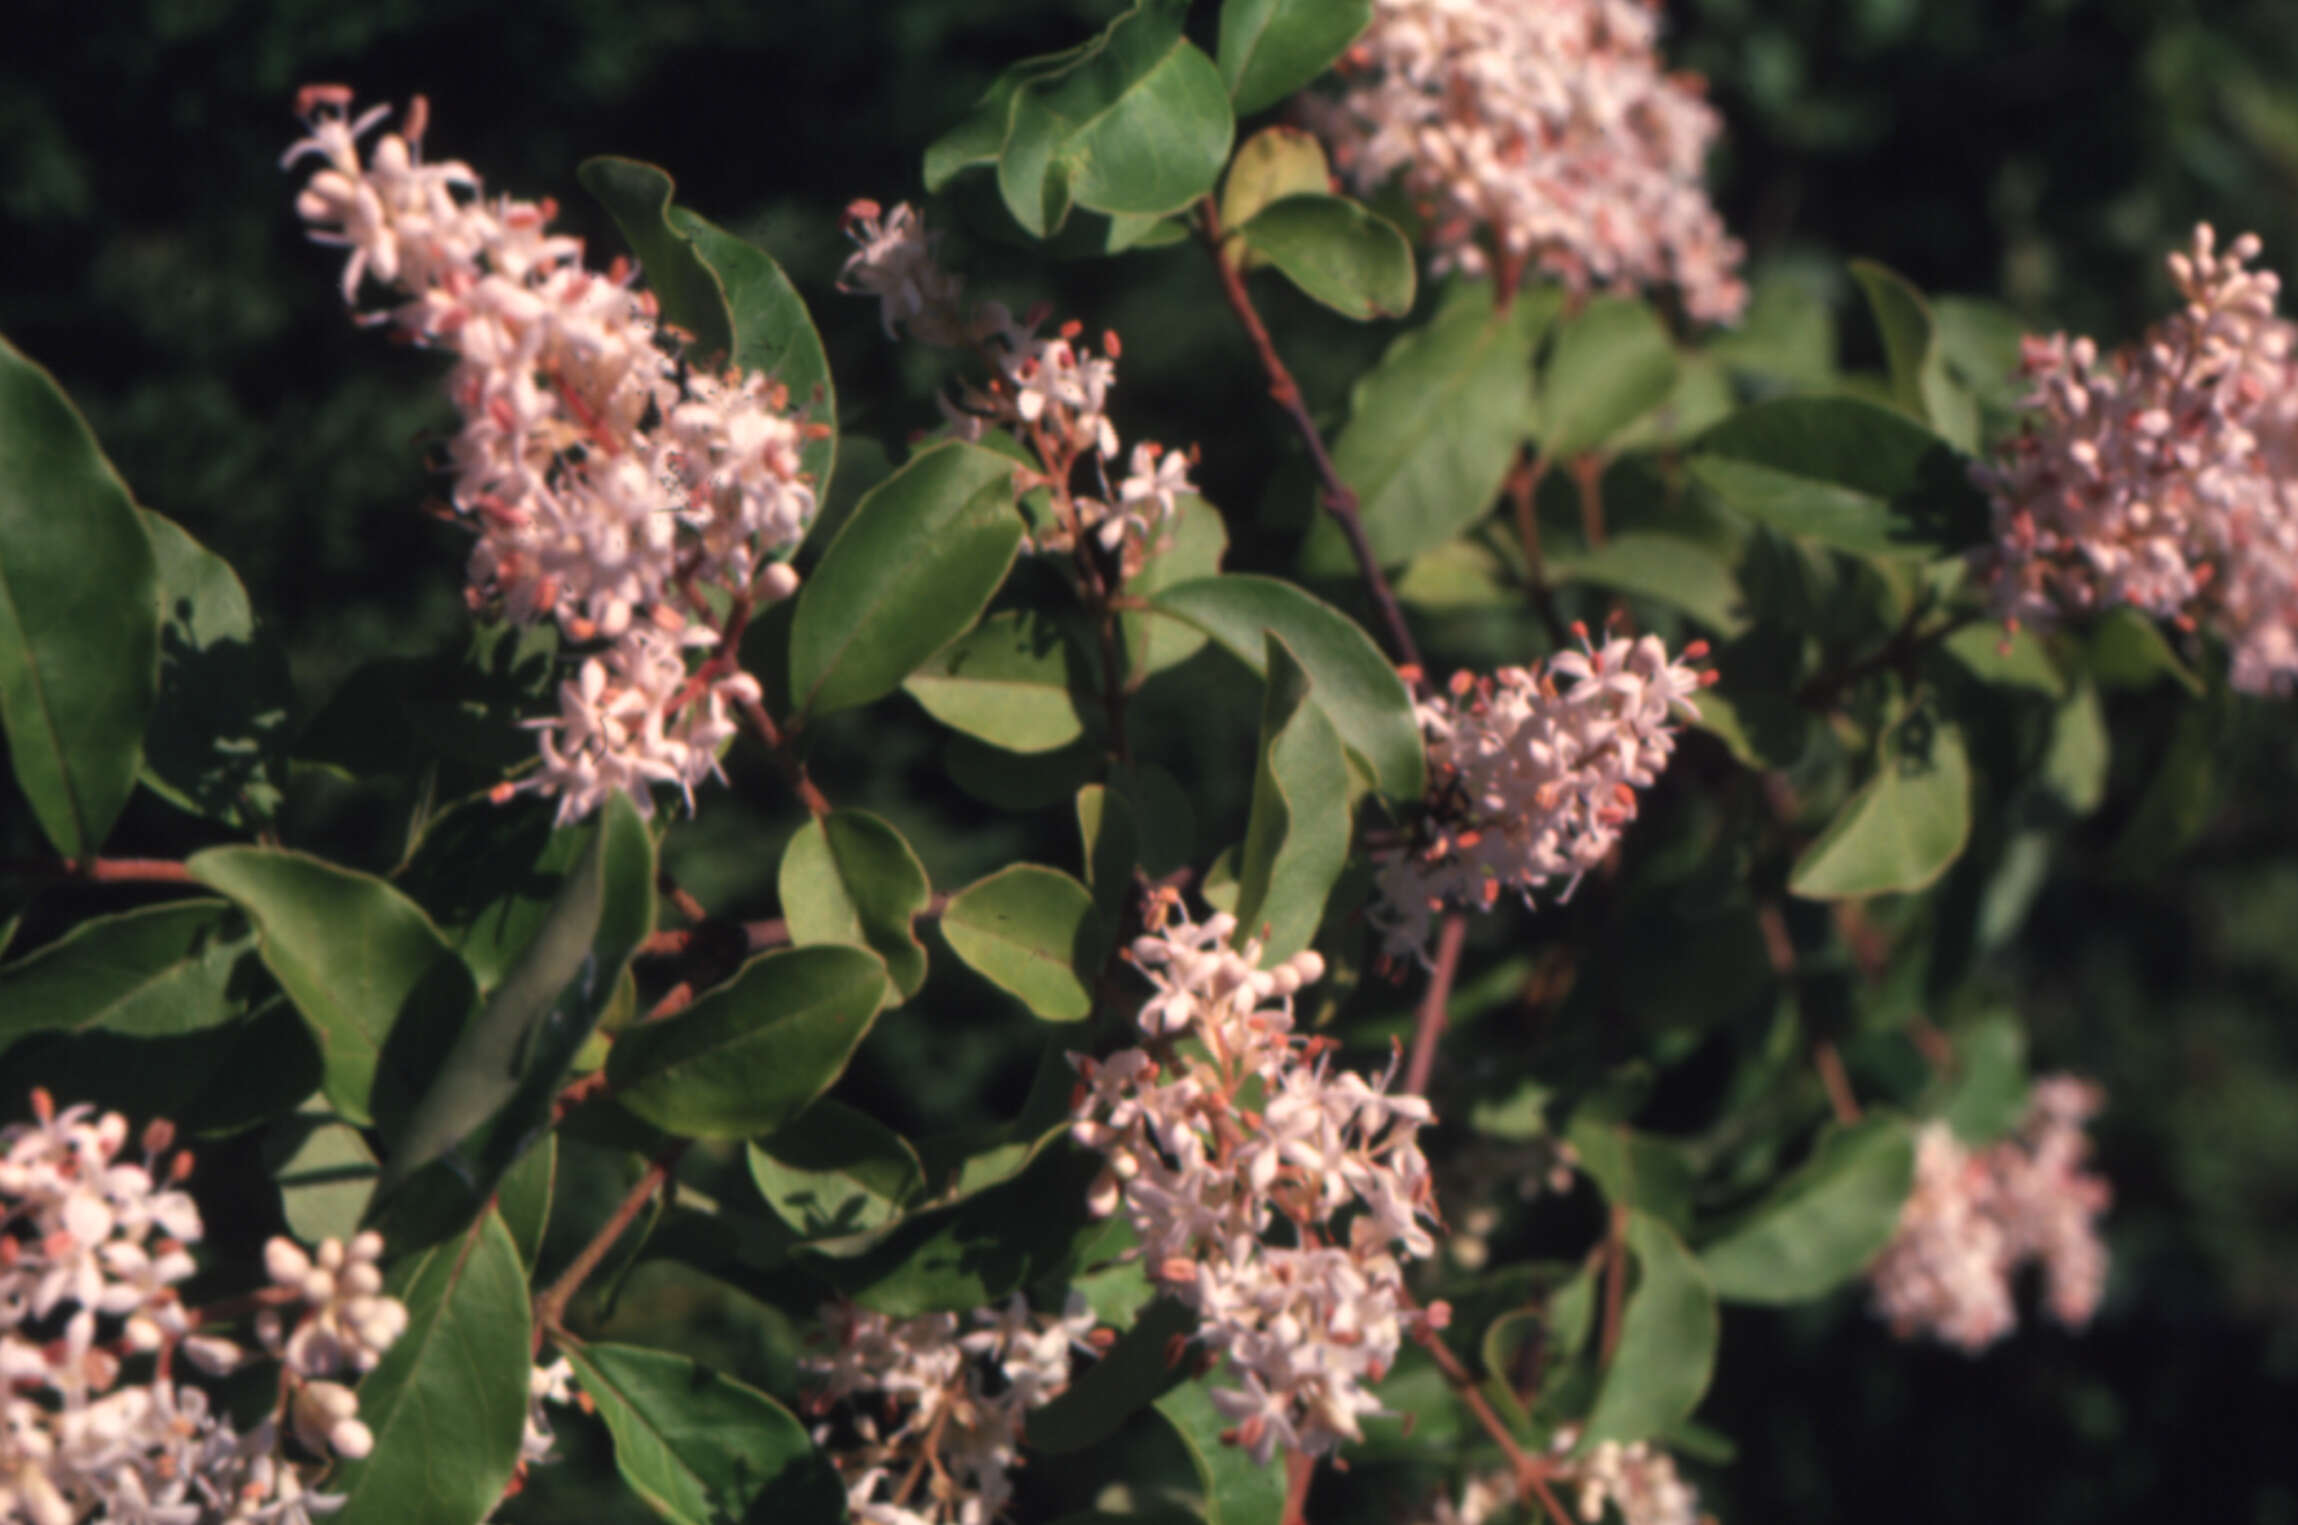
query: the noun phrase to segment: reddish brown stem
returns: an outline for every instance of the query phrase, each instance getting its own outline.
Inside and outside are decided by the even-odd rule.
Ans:
[[[183,884],[195,882],[183,863],[174,860],[81,858],[77,859],[22,859],[0,860],[0,877],[47,878],[95,883],[150,883]]]
[[[1298,1451],[1287,1451],[1285,1459],[1287,1470],[1287,1494],[1281,1525],[1305,1525],[1305,1503],[1316,1468],[1316,1458]]]
[[[1223,232],[1215,205],[1209,197],[1200,203],[1200,229],[1218,273],[1225,299],[1252,342],[1269,383],[1270,396],[1284,410],[1308,452],[1323,489],[1322,504],[1344,533],[1399,665],[1417,672],[1422,668],[1416,644],[1363,527],[1360,502],[1353,488],[1341,477],[1318,428],[1306,408],[1300,388],[1283,361],[1249,294],[1243,271],[1224,248]]]
[[[1534,608],[1555,646],[1561,648],[1568,644],[1568,629],[1555,602],[1553,591],[1546,580],[1536,508],[1537,490],[1550,464],[1546,455],[1522,453],[1507,480],[1505,490],[1510,500],[1526,570],[1526,581]]]
[[[1601,487],[1601,480],[1608,463],[1603,456],[1592,454],[1578,457],[1571,463],[1570,472],[1578,489],[1584,532],[1590,551],[1601,550],[1608,537]]]
[[[1445,1026],[1450,993],[1456,974],[1465,936],[1466,914],[1455,911],[1448,913],[1441,924],[1429,985],[1416,1012],[1414,1034],[1401,1090],[1406,1094],[1424,1095],[1432,1071],[1438,1042]]]
[[[810,778],[803,763],[787,745],[783,734],[761,703],[755,700],[743,700],[740,705],[741,711],[783,769],[793,790],[811,814],[817,818],[826,817],[832,810],[830,803]]]
[[[546,1336],[562,1335],[565,1310],[576,1293],[669,1178],[687,1148],[688,1142],[680,1139],[657,1155],[595,1236],[535,1303],[533,1348],[539,1351]]]
[[[1495,1410],[1472,1375],[1444,1342],[1439,1332],[1425,1320],[1416,1320],[1415,1336],[1443,1372],[1450,1386],[1500,1447],[1517,1482],[1519,1494],[1539,1497],[1558,1525],[1574,1525],[1545,1484],[1548,1465],[1528,1454]]]
[[[1847,1126],[1857,1123],[1863,1115],[1836,1044],[1823,1038],[1814,1045],[1813,1057],[1837,1121]]]

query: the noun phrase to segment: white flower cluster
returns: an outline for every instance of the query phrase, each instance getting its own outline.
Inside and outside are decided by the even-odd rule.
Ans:
[[[951,1312],[901,1320],[850,1306],[829,1306],[822,1313],[834,1339],[828,1355],[803,1357],[802,1364],[821,1384],[812,1402],[817,1410],[848,1402],[858,1445],[833,1453],[854,1516],[866,1525],[987,1525],[1007,1507],[1025,1415],[1057,1397],[1068,1385],[1074,1351],[1087,1346],[1096,1320],[1081,1296],[1074,1294],[1060,1315],[1033,1312],[1019,1295],[1002,1307],[978,1309],[968,1321]],[[826,1423],[814,1431],[818,1445],[836,1439]],[[881,1398],[882,1418],[859,1401],[868,1396]]]
[[[2033,381],[2028,426],[1976,475],[1993,497],[1994,541],[1977,557],[1998,613],[2014,624],[2127,605],[2188,628],[2202,623],[2230,647],[2232,684],[2249,692],[2288,692],[2298,678],[2298,371],[2292,325],[2274,316],[2278,277],[2246,268],[2261,246],[2248,234],[2219,251],[2210,225],[2197,228],[2191,248],[2167,259],[2184,304],[2127,351],[2103,357],[2091,339],[2030,336],[2023,344],[2023,372]]]
[[[1726,233],[1702,186],[1705,159],[1721,125],[1696,76],[1665,73],[1656,54],[1659,7],[1640,0],[1377,0],[1372,23],[1340,65],[1349,84],[1336,100],[1305,96],[1302,106],[1331,147],[1335,164],[1367,193],[1398,176],[1427,217],[1440,262],[1466,271],[1534,265],[1577,288],[1674,284],[1694,319],[1729,322],[1745,307],[1746,289],[1735,273],[1745,251]]]
[[[1589,1525],[1602,1521],[1607,1503],[1616,1510],[1622,1525],[1700,1525],[1697,1491],[1679,1477],[1672,1457],[1644,1441],[1625,1445],[1615,1441],[1600,1442],[1583,1457],[1571,1456],[1580,1432],[1574,1427],[1559,1432],[1546,1464],[1552,1479],[1577,1495],[1573,1503],[1580,1518]],[[1464,1485],[1458,1501],[1440,1496],[1430,1510],[1428,1525],[1486,1525],[1516,1502],[1514,1478],[1504,1470],[1472,1476]]]
[[[196,1204],[179,1188],[192,1166],[187,1152],[167,1160],[173,1128],[156,1122],[142,1136],[140,1162],[125,1157],[126,1119],[82,1105],[59,1109],[35,1091],[36,1122],[0,1129],[0,1521],[61,1525],[96,1519],[157,1525],[302,1524],[343,1502],[313,1486],[333,1455],[357,1460],[374,1445],[350,1387],[335,1379],[365,1372],[406,1326],[406,1309],[381,1293],[377,1235],[323,1243],[315,1259],[282,1238],[265,1248],[272,1288],[257,1294],[256,1340],[284,1365],[277,1406],[244,1434],[211,1408],[205,1391],[172,1379],[178,1357],[211,1374],[231,1370],[246,1358],[240,1344],[205,1331],[176,1290],[197,1268],[188,1247],[204,1234]]]
[[[2108,1181],[2081,1168],[2090,1148],[2083,1126],[2104,1100],[2098,1087],[2063,1074],[2036,1081],[2022,1126],[2011,1136],[1975,1153],[1961,1145],[1944,1123],[1929,1123],[1919,1135],[1915,1183],[1892,1242],[1869,1270],[1876,1310],[1902,1338],[1924,1332],[1974,1354],[2016,1328],[2012,1283],[2021,1267],[2035,1262],[2043,1269],[2046,1309],[2070,1329],[2087,1324],[2103,1294],[2108,1258],[2094,1223],[2112,1199]]]
[[[1565,894],[1609,853],[1638,809],[1637,789],[1651,785],[1672,755],[1676,714],[1698,714],[1691,697],[1713,677],[1687,665],[1705,654],[1705,643],[1693,642],[1673,659],[1655,636],[1590,643],[1584,627],[1577,627],[1583,650],[1557,652],[1539,671],[1509,666],[1484,679],[1456,673],[1448,693],[1421,700],[1416,708],[1428,747],[1429,787],[1426,817],[1412,841],[1377,852],[1377,898],[1369,914],[1383,935],[1385,956],[1426,960],[1435,914],[1443,909],[1488,909],[1507,890],[1529,897],[1551,879],[1567,880]]]
[[[1006,427],[1038,456],[1038,480],[1052,491],[1054,517],[1032,537],[1037,551],[1067,551],[1088,539],[1119,559],[1128,576],[1177,516],[1177,498],[1196,491],[1188,476],[1192,457],[1150,441],[1137,442],[1126,457],[1125,475],[1111,486],[1107,466],[1125,452],[1106,410],[1122,345],[1108,332],[1097,355],[1074,320],[1047,337],[1038,332],[1049,316],[1040,310],[1019,321],[1000,302],[986,302],[970,314],[961,310],[962,281],[939,266],[920,216],[906,203],[885,212],[875,201],[858,200],[847,209],[846,226],[856,246],[841,272],[841,289],[879,298],[883,325],[890,337],[900,326],[921,343],[977,351],[988,371],[981,383],[962,385],[957,401],[942,401],[958,436],[977,440],[988,427]],[[1097,492],[1073,490],[1081,466]]]
[[[1072,1055],[1081,1077],[1072,1136],[1108,1156],[1090,1203],[1098,1214],[1125,1207],[1150,1275],[1198,1314],[1197,1340],[1227,1364],[1238,1385],[1213,1390],[1212,1401],[1236,1425],[1231,1437],[1265,1463],[1279,1449],[1317,1456],[1360,1437],[1359,1418],[1384,1411],[1369,1388],[1385,1375],[1419,1312],[1404,1286],[1400,1260],[1433,1255],[1431,1179],[1416,1136],[1432,1114],[1421,1097],[1388,1094],[1387,1083],[1330,1068],[1331,1041],[1293,1034],[1292,995],[1324,972],[1313,951],[1263,971],[1257,940],[1230,947],[1236,920],[1223,912],[1198,925],[1176,915],[1134,943],[1131,956],[1157,989],[1138,1015],[1149,1042],[1099,1060]],[[1284,1242],[1270,1242],[1280,1219]]]
[[[619,790],[646,812],[652,782],[691,789],[716,772],[730,703],[757,702],[758,684],[735,666],[740,629],[755,605],[792,593],[797,579],[775,556],[796,546],[817,507],[799,460],[810,427],[795,417],[785,389],[759,373],[701,374],[680,358],[626,261],[603,274],[584,268],[581,241],[549,232],[552,204],[483,197],[479,178],[462,163],[425,164],[419,152],[426,113],[418,97],[399,132],[383,134],[363,161],[359,142],[387,113],[381,106],[350,120],[347,89],[313,85],[299,101],[310,132],[282,161],[321,160],[296,203],[316,242],[350,249],[342,289],[353,302],[364,279],[396,288],[404,300],[370,316],[409,341],[455,353],[448,387],[464,421],[449,450],[454,508],[477,528],[469,595],[523,622],[552,619],[570,640],[611,642],[562,688],[560,716],[541,722],[543,769],[526,785],[558,798],[561,822],[580,818]],[[708,653],[690,677],[685,654]]]

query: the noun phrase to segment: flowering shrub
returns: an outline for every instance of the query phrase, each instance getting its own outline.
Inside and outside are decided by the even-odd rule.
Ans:
[[[469,551],[470,652],[378,667],[292,720],[281,661],[228,564],[130,495],[55,382],[13,346],[0,352],[0,728],[39,856],[0,865],[38,898],[0,933],[0,1048],[29,1119],[0,1131],[0,1520],[165,1522],[540,1520],[562,1455],[607,1449],[632,1499],[661,1517],[969,1525],[1085,1514],[1286,1525],[1362,1507],[1336,1477],[1371,1474],[1389,1518],[1693,1521],[1723,1309],[1870,1297],[1879,1330],[1981,1351],[2013,1331],[2022,1267],[2070,1328],[2112,1306],[2085,1128],[2106,1098],[2066,1074],[2033,1080],[1983,954],[2015,934],[2043,856],[2153,750],[2110,733],[2110,695],[2160,686],[2194,694],[2129,820],[2126,859],[2173,852],[2206,801],[2211,718],[2292,680],[2291,333],[2251,238],[2171,257],[2184,307],[2125,352],[2028,337],[2017,419],[1923,293],[1881,265],[1859,264],[1882,373],[1764,341],[1790,291],[1750,290],[1700,176],[1721,119],[1658,55],[1657,12],[1632,0],[1224,0],[1206,51],[1171,0],[1143,0],[1075,50],[1019,63],[924,155],[922,201],[853,199],[836,287],[802,292],[764,252],[682,205],[662,170],[613,158],[574,171],[630,249],[605,260],[460,162],[426,157],[430,112],[308,87],[283,189],[357,322],[435,356],[456,423],[427,452]],[[1222,463],[1138,426],[1125,339],[1098,314],[966,298],[967,282],[1014,280],[1030,241],[1079,257],[1195,263],[1300,474],[1216,507]],[[667,1261],[770,1310],[772,1357],[741,1374],[618,1337],[609,1288]],[[883,1086],[883,1055],[946,1019],[1012,1043],[970,1126],[929,1132]],[[921,434],[838,392],[815,321],[843,311],[934,373],[939,413]],[[1396,325],[1338,416],[1310,400],[1265,309],[1279,288],[1316,322]],[[913,813],[863,810],[834,762],[842,739],[925,735],[950,747]],[[681,877],[681,829],[775,869],[772,902],[706,905]],[[184,1139],[231,1162],[231,1233],[206,1236]],[[199,846],[148,856],[130,801],[150,795]]]

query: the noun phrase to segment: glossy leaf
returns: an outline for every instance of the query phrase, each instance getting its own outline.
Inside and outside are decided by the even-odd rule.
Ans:
[[[1323,917],[1326,900],[1347,858],[1351,833],[1347,767],[1338,736],[1317,704],[1311,679],[1274,632],[1268,636],[1263,710],[1250,813],[1239,862],[1238,938],[1265,935],[1263,963],[1272,966],[1311,945]]]
[[[1200,1508],[1207,1525],[1280,1525],[1285,1513],[1286,1468],[1274,1460],[1266,1466],[1254,1460],[1248,1449],[1223,1442],[1222,1433],[1234,1427],[1212,1404],[1203,1381],[1177,1387],[1156,1400],[1155,1406],[1184,1445],[1196,1470],[1202,1492]]]
[[[478,1017],[461,1031],[405,1126],[394,1139],[381,1190],[387,1195],[436,1160],[446,1167],[440,1186],[450,1222],[476,1210],[551,1118],[552,1097],[611,999],[627,964],[655,922],[654,855],[648,829],[626,796],[617,794],[597,813],[583,857],[562,882],[547,914]]]
[[[770,1208],[796,1233],[813,1240],[884,1228],[925,1192],[925,1172],[915,1149],[903,1137],[871,1117],[832,1098],[824,1098],[768,1138],[750,1143],[747,1154],[751,1177]]]
[[[1189,1379],[1192,1364],[1186,1356],[1174,1362],[1174,1342],[1196,1332],[1196,1315],[1183,1303],[1162,1298],[1145,1309],[1132,1327],[1061,1395],[1029,1417],[1030,1447],[1049,1455],[1081,1450],[1113,1435],[1134,1414]]]
[[[1200,629],[1259,675],[1265,675],[1267,631],[1278,635],[1314,684],[1318,704],[1342,740],[1382,793],[1396,800],[1417,802],[1423,789],[1425,762],[1420,730],[1404,683],[1368,635],[1355,623],[1300,588],[1272,577],[1227,574],[1180,584],[1156,595],[1152,608]]]
[[[759,1518],[834,1519],[839,1490],[798,1419],[766,1394],[677,1353],[602,1342],[570,1345],[566,1350],[582,1386],[612,1434],[617,1468],[623,1480],[656,1515],[677,1525],[712,1525]]]
[[[310,1245],[329,1237],[348,1241],[359,1229],[379,1175],[378,1163],[360,1131],[327,1111],[305,1111],[284,1122],[271,1147],[280,1162],[272,1169],[284,1220],[296,1238]]]
[[[1108,934],[1088,889],[1065,873],[1036,864],[1011,865],[951,896],[939,922],[941,933],[964,962],[1047,1021],[1074,1021],[1091,1013],[1093,986],[1107,951]]]
[[[1644,1213],[1631,1213],[1626,1239],[1637,1276],[1623,1308],[1618,1346],[1586,1420],[1581,1447],[1591,1447],[1607,1439],[1627,1443],[1660,1435],[1688,1416],[1708,1388],[1721,1329],[1717,1301],[1701,1265],[1668,1227]]]
[[[1823,833],[1800,855],[1789,876],[1790,892],[1806,898],[1834,899],[1919,890],[1933,883],[1963,851],[1971,829],[1971,774],[1962,738],[1956,729],[1920,713],[1901,723],[1883,742],[1873,777],[1839,809]]]
[[[286,734],[294,697],[283,651],[259,636],[247,596],[232,568],[165,517],[146,510],[140,514],[154,554],[159,594],[160,662],[157,694],[145,742],[143,782],[174,805],[231,826],[248,827],[270,820],[284,795]]]
[[[779,894],[793,944],[841,943],[866,948],[882,959],[896,995],[903,1000],[917,993],[927,974],[927,955],[913,928],[914,918],[928,906],[932,892],[924,869],[897,830],[879,816],[856,810],[838,810],[823,818],[811,819],[793,835],[780,863]]]
[[[2135,608],[2119,607],[2103,613],[2089,625],[2087,651],[2090,670],[2102,688],[2143,689],[2166,677],[2196,698],[2204,696],[2207,687],[2175,653],[2157,623]]]
[[[1396,566],[1449,539],[1490,512],[1530,427],[1533,350],[1558,308],[1557,294],[1547,286],[1524,292],[1504,312],[1496,310],[1489,283],[1453,282],[1429,322],[1402,335],[1352,390],[1349,422],[1332,443],[1335,468],[1358,495],[1367,537],[1383,566]],[[1355,563],[1338,529],[1319,520],[1303,549],[1303,569],[1313,576],[1355,576]]]
[[[1327,194],[1296,194],[1268,204],[1237,231],[1244,247],[1283,274],[1306,295],[1346,317],[1359,321],[1407,315],[1413,306],[1417,273],[1411,246],[1394,225],[1353,199]]]
[[[1164,540],[1153,546],[1141,570],[1126,582],[1127,594],[1149,600],[1167,588],[1219,573],[1229,543],[1221,513],[1199,496],[1178,498],[1179,517]],[[1205,634],[1191,625],[1151,614],[1128,611],[1120,614],[1128,687],[1135,687],[1154,674],[1188,659],[1205,646]]]
[[[770,376],[789,389],[791,400],[812,421],[836,424],[834,384],[821,341],[803,301],[771,255],[684,207],[673,205],[674,181],[660,168],[630,159],[600,156],[583,162],[577,176],[609,212],[638,257],[649,287],[660,298],[664,320],[696,336],[692,356],[711,369],[729,365]],[[818,487],[826,486],[835,465],[835,433],[808,441],[801,449],[802,466]]]
[[[798,595],[790,636],[790,692],[801,709],[820,713],[864,704],[885,694],[972,624],[1006,575],[1024,530],[1013,501],[1013,461],[989,449],[953,441],[930,446],[863,496]]]
[[[496,1191],[496,1206],[530,1276],[536,1269],[550,1223],[552,1202],[557,1182],[558,1140],[556,1134],[547,1134],[523,1154],[503,1176]]]
[[[737,1138],[769,1133],[796,1116],[833,1084],[873,1023],[887,986],[885,968],[873,954],[842,945],[787,949],[753,959],[727,983],[707,992],[682,1012],[625,1030],[612,1048],[607,1072],[615,1097],[631,1114],[682,1137]]]
[[[1965,461],[1927,429],[1887,409],[1846,397],[1782,398],[1743,409],[1696,440],[1687,464],[1692,476],[1729,507],[1758,522],[1854,554],[1931,556],[1964,549],[1986,538],[1986,503],[1969,481]]]
[[[226,902],[201,899],[167,903],[82,922],[56,941],[0,969],[0,1049],[28,1034],[47,1031],[82,1032],[100,1029],[128,1036],[175,1036],[224,1025],[246,1018],[268,991],[258,972],[240,966],[256,944],[246,918]]]
[[[1666,329],[1648,305],[1631,297],[1605,297],[1594,300],[1560,323],[1539,381],[1539,427],[1542,449],[1552,458],[1565,459],[1596,450],[1667,398],[1677,379],[1677,358]]]
[[[1863,292],[1881,335],[1893,400],[1904,411],[1927,424],[1960,450],[1975,450],[1978,442],[1977,403],[1949,372],[1944,346],[1929,303],[1917,287],[1893,270],[1872,260],[1854,259],[1849,266]]]
[[[1718,1296],[1728,1301],[1781,1305],[1814,1299],[1857,1277],[1894,1234],[1913,1178],[1914,1148],[1912,1133],[1900,1118],[1871,1115],[1854,1126],[1829,1131],[1803,1165],[1780,1181],[1747,1216],[1701,1250],[1700,1259]]]
[[[1334,63],[1371,21],[1373,0],[1223,0],[1217,53],[1221,75],[1239,114],[1248,114],[1278,103],[1315,79]]]
[[[1334,182],[1322,144],[1314,134],[1297,127],[1273,124],[1238,145],[1224,178],[1219,205],[1221,227],[1234,232],[1267,205],[1289,196],[1329,194]]]
[[[589,825],[556,826],[556,801],[531,793],[499,804],[483,792],[463,800],[426,822],[414,852],[392,876],[394,884],[424,908],[473,973],[483,994],[500,985],[548,918],[569,874],[584,860],[595,836]]]
[[[493,1511],[518,1462],[527,1409],[531,1327],[524,1265],[499,1215],[489,1211],[463,1234],[400,1260],[391,1268],[386,1289],[406,1305],[409,1325],[359,1386],[360,1417],[374,1435],[374,1450],[329,1479],[330,1489],[348,1493],[348,1501],[332,1519],[342,1525],[402,1525],[415,1519],[439,1525],[477,1525]]]
[[[477,1000],[473,978],[424,913],[390,884],[298,853],[261,847],[220,847],[195,854],[186,864],[193,877],[236,901],[256,923],[262,959],[306,1021],[323,1054],[326,1093],[338,1113],[358,1125],[403,1122]]]
[[[1030,753],[1052,751],[1076,741],[1086,730],[1081,706],[1095,698],[1098,677],[1091,662],[1058,621],[1025,609],[994,613],[909,675],[901,686],[941,723],[1008,751]]]
[[[1992,1143],[2016,1127],[2026,1112],[2030,1090],[2024,1028],[2008,1014],[1983,1018],[1957,1030],[1954,1035],[1954,1067],[1947,1076],[1940,1115],[1964,1144],[1975,1149]]]
[[[1581,582],[1648,599],[1683,611],[1708,629],[1728,639],[1746,629],[1750,620],[1745,593],[1731,567],[1707,547],[1673,534],[1633,531],[1609,537],[1601,546],[1582,552],[1559,549],[1545,555],[1544,571],[1556,583]],[[1521,600],[1521,589],[1508,588],[1509,596]]]
[[[155,696],[159,649],[157,577],[151,544],[126,487],[102,454],[83,418],[48,373],[0,338],[0,722],[13,772],[42,832],[58,854],[73,859],[96,853],[135,785]]]

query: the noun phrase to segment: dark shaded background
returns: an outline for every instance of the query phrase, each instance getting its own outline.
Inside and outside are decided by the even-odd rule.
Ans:
[[[658,161],[680,177],[683,200],[769,246],[817,309],[854,434],[890,443],[931,420],[932,368],[883,344],[868,306],[834,295],[838,208],[852,196],[915,194],[918,154],[1007,60],[1072,42],[1113,7],[1060,0],[462,4],[423,0],[18,4],[0,54],[0,330],[59,375],[138,494],[229,557],[284,640],[309,707],[363,660],[436,647],[459,633],[462,535],[415,510],[430,493],[418,446],[448,421],[434,357],[392,349],[343,320],[332,257],[301,242],[278,165],[297,84],[342,79],[370,100],[430,94],[435,155],[467,159],[500,188],[561,197],[573,225],[614,246],[572,178],[581,157],[609,151]],[[1740,1441],[1739,1462],[1701,1477],[1725,1521],[2298,1521],[2298,834],[2287,707],[2250,706],[2228,757],[2229,807],[2192,851],[2143,878],[2109,878],[2099,829],[2045,885],[2024,934],[1989,969],[2032,1021],[2038,1058],[2106,1078],[2115,1102],[2100,1131],[2121,1198],[2109,1224],[2118,1265],[2107,1309],[2085,1338],[2032,1329],[1980,1360],[1889,1341],[1851,1297],[1786,1316],[1734,1313],[1707,1418]],[[1876,255],[1930,289],[1996,294],[2041,326],[2127,336],[2165,300],[2158,258],[2198,216],[2265,235],[2268,263],[2298,269],[2298,18],[2287,0],[2205,6],[2146,0],[1707,0],[1674,6],[1674,58],[1705,72],[1730,126],[1717,193],[1760,265],[1791,264],[1840,291],[1842,257]],[[1307,504],[1201,261],[1186,251],[1068,267],[956,241],[978,289],[1044,296],[1127,337],[1120,410],[1129,431],[1204,445],[1203,483],[1230,518],[1240,564],[1281,562]],[[929,728],[873,714],[824,740],[842,798],[886,810],[946,884],[1021,850],[1069,851],[1025,825],[980,832]],[[898,1122],[949,1121],[1011,1100],[1010,1048],[993,1024],[949,1025],[902,1013],[870,1047],[858,1081]],[[788,1380],[762,1314],[719,1288],[641,1273],[619,1327]],[[673,839],[681,876],[717,910],[768,909],[781,822],[769,809],[742,831]],[[1272,312],[1317,402],[1330,407],[1385,338],[1272,297]],[[569,1418],[571,1461],[540,1477],[510,1519],[607,1519],[601,1453]],[[2116,714],[2120,809],[2160,714],[2135,698]],[[187,829],[147,802],[126,828],[164,839]],[[867,477],[874,452],[849,441],[841,491]]]

